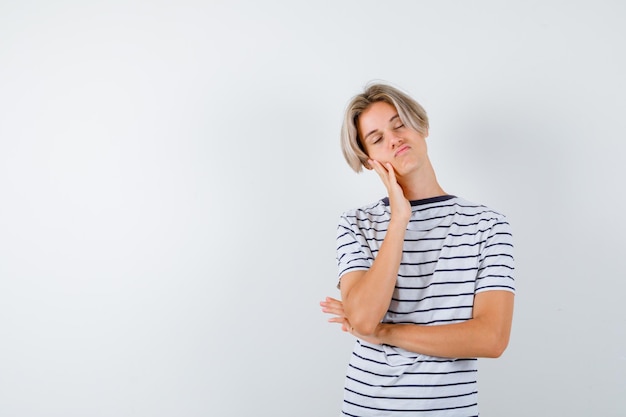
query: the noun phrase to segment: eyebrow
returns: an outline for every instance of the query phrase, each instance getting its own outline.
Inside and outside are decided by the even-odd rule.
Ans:
[[[377,132],[376,128],[375,130],[370,131],[367,135],[364,136],[363,140],[365,141],[371,135]],[[389,121],[390,123],[394,121],[397,118],[399,118],[399,116],[397,113],[389,119]]]

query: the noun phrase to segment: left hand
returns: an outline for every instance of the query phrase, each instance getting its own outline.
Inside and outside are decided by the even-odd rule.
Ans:
[[[351,325],[348,318],[346,317],[342,302],[331,297],[326,297],[324,301],[320,302],[323,312],[334,315],[334,317],[329,318],[327,322],[341,324],[342,331],[347,332],[362,340],[375,344],[382,344],[375,335],[365,336],[358,333]]]
[[[320,302],[320,306],[322,307],[322,312],[334,315],[334,317],[329,318],[328,322],[341,324],[342,331],[352,333],[353,330],[350,324],[348,319],[345,315],[342,302],[338,300],[331,297],[326,297],[324,301]]]

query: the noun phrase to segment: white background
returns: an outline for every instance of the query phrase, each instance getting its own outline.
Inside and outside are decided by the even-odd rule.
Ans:
[[[626,120],[626,7],[622,1],[222,1],[0,1],[0,416],[334,416],[340,412],[344,372],[353,341],[326,320],[317,303],[326,295],[337,296],[334,239],[340,213],[385,196],[375,173],[353,174],[341,157],[338,139],[344,105],[371,79],[386,80],[410,92],[427,110],[431,118],[430,153],[444,190],[507,213],[515,233],[518,293],[511,345],[500,360],[481,360],[480,395],[482,416],[623,416],[626,411],[626,337],[624,243]]]

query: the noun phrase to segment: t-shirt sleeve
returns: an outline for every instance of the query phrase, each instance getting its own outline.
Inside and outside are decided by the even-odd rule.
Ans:
[[[337,286],[338,288],[342,276],[347,273],[358,270],[368,270],[371,266],[374,260],[370,253],[364,237],[356,225],[352,224],[347,214],[340,218],[337,230],[337,253],[338,275],[339,282]]]
[[[515,292],[513,242],[511,228],[505,216],[501,216],[495,221],[487,232],[487,236],[479,258],[479,265],[478,274],[476,282],[476,293],[492,290],[502,290]]]

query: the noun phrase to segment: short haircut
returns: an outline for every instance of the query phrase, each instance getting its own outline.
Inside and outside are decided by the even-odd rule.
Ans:
[[[361,114],[372,104],[376,102],[385,102],[391,105],[396,109],[401,120],[406,126],[424,135],[428,132],[429,125],[427,113],[420,104],[403,91],[389,85],[378,83],[369,83],[363,92],[353,97],[347,106],[341,131],[341,146],[343,154],[350,167],[357,173],[361,171],[363,167],[369,168],[368,157],[358,132],[358,120]]]

